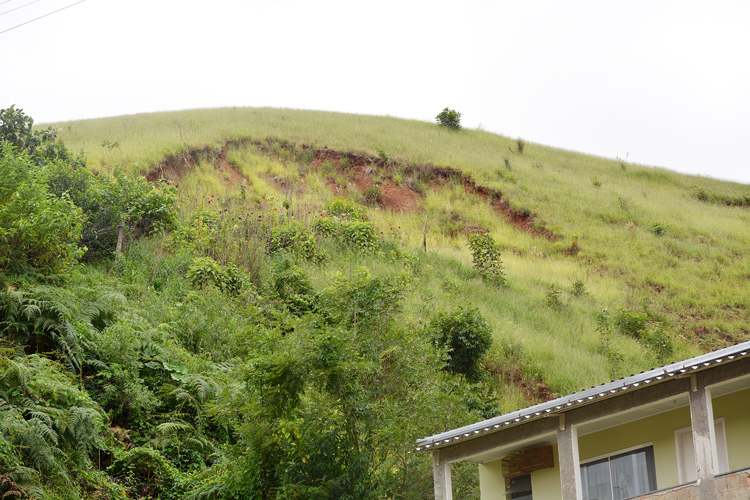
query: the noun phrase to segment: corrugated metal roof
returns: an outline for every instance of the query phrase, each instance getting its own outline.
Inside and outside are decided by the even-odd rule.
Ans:
[[[575,407],[579,407],[607,397],[611,397],[621,392],[635,390],[687,373],[691,373],[703,370],[713,365],[750,355],[750,341],[726,348],[627,377],[597,386],[530,407],[456,429],[417,440],[417,450],[425,451],[446,446],[462,440],[477,437],[481,434],[491,432],[556,413],[561,413]]]

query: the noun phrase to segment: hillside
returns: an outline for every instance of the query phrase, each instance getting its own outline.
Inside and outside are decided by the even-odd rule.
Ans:
[[[81,230],[89,252],[62,274],[3,265],[1,386],[25,388],[26,403],[8,398],[0,413],[7,425],[17,412],[50,412],[22,407],[30,400],[51,401],[53,390],[66,391],[68,406],[17,435],[50,429],[59,438],[37,437],[72,458],[58,468],[36,464],[10,436],[0,451],[0,464],[19,472],[1,477],[55,499],[72,483],[70,498],[95,493],[103,497],[284,498],[336,498],[364,490],[380,498],[430,498],[430,469],[423,456],[409,453],[416,438],[748,338],[750,298],[750,187],[560,150],[475,130],[450,131],[433,124],[392,118],[292,110],[236,108],[159,113],[52,124],[70,151],[83,153],[77,161],[65,155],[37,162],[42,181],[88,213]],[[441,344],[441,331],[464,322],[492,339],[478,364],[460,365],[459,347]],[[56,422],[72,409],[91,416],[88,451],[63,447],[70,428]],[[456,471],[456,498],[472,498],[475,470]],[[115,257],[116,228],[127,206],[123,255]],[[36,387],[19,373],[28,373],[48,384]],[[55,487],[41,487],[50,473],[58,478]],[[477,340],[467,333],[462,348]]]
[[[747,252],[750,186],[693,176],[529,144],[519,154],[516,140],[470,129],[456,134],[431,124],[390,118],[289,110],[237,108],[164,113],[59,124],[62,139],[74,150],[83,149],[96,169],[111,169],[113,165],[138,164],[141,172],[156,172],[167,156],[179,151],[206,148],[220,160],[222,148],[239,176],[215,192],[206,184],[194,193],[235,197],[243,176],[274,176],[274,167],[300,184],[291,188],[258,183],[258,201],[275,189],[278,197],[322,205],[327,199],[350,188],[343,183],[355,183],[352,195],[358,202],[369,182],[385,177],[384,189],[404,184],[405,168],[378,173],[366,180],[345,166],[322,176],[328,182],[339,180],[339,189],[312,193],[304,176],[289,170],[273,150],[259,155],[279,160],[253,171],[253,162],[243,158],[248,149],[231,140],[286,142],[315,149],[328,147],[338,153],[361,152],[372,160],[380,149],[400,164],[418,168],[425,166],[453,169],[471,177],[473,184],[498,197],[487,203],[486,194],[470,198],[461,178],[447,184],[439,172],[418,172],[406,181],[408,208],[388,203],[374,211],[403,216],[404,234],[415,247],[421,239],[423,215],[432,215],[428,231],[434,250],[468,261],[468,253],[452,250],[466,242],[455,234],[475,226],[491,232],[504,248],[507,270],[537,281],[564,287],[579,278],[585,279],[595,298],[607,307],[641,307],[644,301],[689,344],[710,348],[745,339],[750,335],[745,319],[750,293],[743,284],[750,274]],[[534,227],[554,234],[555,238],[538,238],[539,231],[518,230],[519,220],[507,225],[507,217],[498,217],[497,203],[521,216],[520,225],[526,224],[531,213]],[[104,141],[118,141],[115,148],[101,146]]]

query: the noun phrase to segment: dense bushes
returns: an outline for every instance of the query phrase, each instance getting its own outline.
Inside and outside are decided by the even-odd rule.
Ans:
[[[428,327],[434,343],[446,353],[448,359],[446,368],[451,372],[464,375],[471,380],[477,380],[480,375],[480,362],[482,358],[489,350],[492,344],[492,330],[477,308],[473,307],[460,307],[450,312],[438,313],[430,322]]]
[[[43,273],[65,270],[86,252],[91,256],[105,256],[114,253],[118,231],[129,229],[148,235],[156,227],[171,228],[176,220],[176,190],[171,185],[150,186],[145,179],[116,170],[112,176],[100,175],[96,177],[88,170],[83,155],[73,155],[61,142],[55,142],[55,133],[50,129],[43,131],[32,131],[33,120],[12,107],[0,111],[0,270],[13,266],[15,270],[36,269]]]
[[[82,209],[78,207],[65,195],[58,197],[51,194],[38,167],[31,163],[27,155],[17,154],[9,143],[0,143],[0,271],[8,269],[19,271],[35,268],[42,272],[57,272],[67,269],[85,250],[78,245],[82,232],[85,218]]]

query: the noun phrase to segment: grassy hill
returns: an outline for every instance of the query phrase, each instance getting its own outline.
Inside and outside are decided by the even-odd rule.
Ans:
[[[404,243],[418,248],[426,215],[429,247],[438,256],[470,264],[465,232],[487,229],[505,250],[503,257],[511,290],[478,295],[500,336],[516,339],[534,351],[545,350],[543,357],[569,358],[565,344],[594,347],[596,337],[591,319],[573,318],[575,309],[583,309],[585,316],[598,307],[645,312],[665,325],[674,340],[691,353],[750,338],[746,314],[750,305],[750,261],[747,250],[750,237],[750,186],[589,156],[529,143],[519,153],[517,140],[475,130],[451,131],[428,123],[381,117],[293,110],[233,108],[150,114],[56,124],[69,147],[85,151],[95,169],[110,170],[113,166],[137,164],[142,173],[154,171],[168,156],[203,148],[218,154],[224,147],[228,168],[220,169],[218,155],[205,155],[194,168],[176,165],[182,184],[183,202],[210,193],[228,201],[239,196],[239,185],[244,183],[256,207],[269,206],[288,198],[295,203],[320,206],[337,193],[362,201],[364,184],[356,182],[356,172],[334,159],[328,171],[278,153],[286,142],[345,153],[360,152],[374,160],[382,150],[398,165],[385,169],[376,164],[369,180],[406,187],[416,194],[405,207],[373,205],[370,213],[401,226]],[[569,288],[580,280],[588,292],[585,305],[573,304],[542,322],[546,295],[550,287]],[[409,171],[426,165],[452,168],[470,176],[477,186],[488,189],[515,213],[525,216],[510,221],[487,196],[472,195],[463,179],[441,179],[438,173]],[[272,140],[262,152],[255,143],[230,144],[236,139]],[[521,226],[528,224],[555,234],[550,239]],[[571,377],[583,383],[602,379],[601,374],[585,369],[594,379]],[[639,368],[640,354],[633,356],[634,369]],[[523,301],[511,310],[503,310],[516,300]],[[560,390],[572,389],[574,385],[559,385]]]
[[[158,113],[52,124],[70,151],[83,151],[88,167],[98,174],[97,195],[74,202],[112,208],[110,199],[135,199],[127,206],[153,212],[159,193],[176,193],[178,207],[168,225],[131,223],[121,257],[114,257],[115,223],[106,220],[90,242],[103,250],[62,275],[0,274],[0,388],[23,387],[23,398],[10,388],[0,419],[14,434],[0,434],[0,465],[16,473],[0,475],[7,485],[29,485],[41,497],[166,498],[338,498],[357,490],[360,498],[431,498],[429,457],[412,453],[413,439],[749,338],[750,274],[750,186],[698,177],[560,150],[475,130],[450,131],[435,124],[391,118],[293,110],[235,108]],[[493,343],[475,372],[462,372],[448,351],[436,349],[440,330],[458,319],[470,322],[472,332],[489,331]],[[489,279],[476,264],[470,242],[499,247],[504,279]],[[476,470],[460,466],[453,477],[456,498],[473,498]],[[58,162],[40,169],[49,186],[79,167]],[[32,458],[23,442],[44,443]],[[149,192],[138,176],[160,185]]]

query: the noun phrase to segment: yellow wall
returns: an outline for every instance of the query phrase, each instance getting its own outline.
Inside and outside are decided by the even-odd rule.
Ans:
[[[713,408],[714,418],[725,417],[725,423],[729,461],[730,470],[750,468],[750,388],[724,396],[713,398]]]
[[[504,492],[506,488],[506,481],[502,474],[502,460],[496,460],[491,462],[487,462],[479,465],[480,495],[480,500],[505,500]],[[533,493],[533,483],[532,485],[532,495]]]
[[[674,430],[684,427],[690,426],[690,415],[688,406],[670,411],[591,434],[579,436],[579,453],[581,462],[595,457],[606,455],[646,443],[653,443],[658,489],[671,487],[679,484]]]

